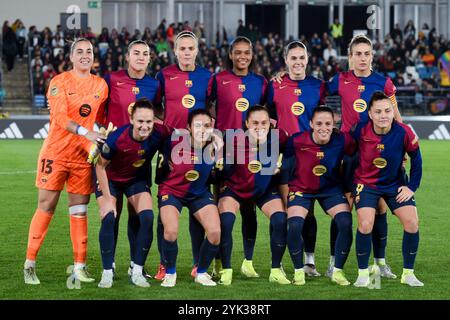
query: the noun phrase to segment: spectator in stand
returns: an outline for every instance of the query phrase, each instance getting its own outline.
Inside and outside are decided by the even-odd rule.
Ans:
[[[247,31],[243,23],[243,21],[244,20],[240,19],[238,21],[238,27],[236,33],[237,38],[239,36],[246,36]]]
[[[9,25],[9,21],[5,21],[3,27],[2,31],[3,41],[3,55],[4,55],[7,66],[7,71],[10,72],[14,68],[15,58],[17,54],[17,42],[16,35],[13,30]]]
[[[404,34],[405,38],[409,37],[410,36],[415,37],[416,30],[414,25],[413,20],[409,20],[407,24],[404,29]]]
[[[329,41],[327,47],[323,52],[323,57],[324,61],[328,61],[331,57],[337,58],[337,51],[333,48],[331,43]]]
[[[422,59],[423,63],[427,66],[432,66],[434,65],[436,61],[436,57],[431,53],[429,48],[427,47],[426,46],[425,52],[426,53],[422,55]]]
[[[170,47],[166,40],[160,35],[156,44],[156,51],[158,56],[163,55],[163,56],[167,56],[168,52],[170,51]]]
[[[161,35],[164,38],[168,37],[168,34],[166,32],[166,19],[163,19],[159,25],[158,24],[157,30]],[[170,24],[173,25],[173,24],[174,23]]]
[[[15,31],[17,40],[17,43],[18,53],[21,61],[24,55],[24,48],[26,40],[27,34],[26,28],[24,26],[21,20],[18,20],[17,26]]]
[[[402,30],[401,29],[398,23],[396,23],[393,29],[390,34],[392,39],[397,42],[402,42],[403,38]]]

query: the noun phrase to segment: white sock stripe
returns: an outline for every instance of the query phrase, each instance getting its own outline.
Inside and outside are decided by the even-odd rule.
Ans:
[[[77,205],[69,207],[69,214],[72,215],[79,213],[87,213],[87,205],[83,204],[81,205]]]

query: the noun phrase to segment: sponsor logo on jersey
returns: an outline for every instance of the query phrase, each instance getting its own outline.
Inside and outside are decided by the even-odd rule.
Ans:
[[[316,165],[312,170],[313,174],[317,176],[321,176],[327,172],[327,168],[323,165]]]
[[[134,95],[138,95],[140,92],[140,91],[139,87],[132,87],[132,92]]]
[[[303,114],[305,110],[305,107],[303,103],[299,102],[294,102],[291,107],[291,111],[295,116],[299,116]]]
[[[246,91],[246,87],[245,84],[239,84],[238,86],[238,90],[241,92],[245,92]]]
[[[133,166],[133,167],[137,168],[142,167],[146,160],[145,159],[141,159],[137,161],[132,164]]]
[[[260,172],[262,168],[262,165],[260,161],[256,160],[252,160],[248,165],[248,169],[250,172],[255,174],[256,173]]]
[[[91,106],[88,104],[84,104],[80,107],[79,112],[80,116],[85,117],[89,116],[92,110]]]
[[[194,170],[189,170],[185,175],[185,179],[191,182],[192,182],[196,181],[199,177],[200,175],[198,171]]]
[[[359,113],[360,113],[364,112],[367,108],[367,104],[365,100],[361,99],[358,99],[354,101],[353,106],[354,110]]]
[[[194,96],[189,94],[182,96],[182,103],[183,107],[184,107],[188,109],[192,108],[195,104],[196,100]]]
[[[386,159],[379,157],[377,158],[375,158],[372,163],[378,168],[381,169],[385,168],[387,166],[387,162]]]
[[[187,88],[191,88],[193,85],[193,81],[191,80],[185,80],[185,85]]]
[[[240,99],[236,100],[235,105],[236,109],[241,112],[245,112],[249,107],[250,106],[249,101],[245,98],[238,98]]]

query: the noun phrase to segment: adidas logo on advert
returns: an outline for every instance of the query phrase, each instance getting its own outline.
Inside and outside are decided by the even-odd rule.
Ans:
[[[442,124],[438,126],[438,127],[428,138],[431,140],[450,140],[450,134],[444,124]]]
[[[39,130],[36,134],[33,135],[34,139],[43,139],[47,138],[49,129],[49,123],[46,123],[44,127]]]
[[[0,139],[23,139],[23,136],[16,123],[14,122],[13,122],[1,133],[0,134]]]

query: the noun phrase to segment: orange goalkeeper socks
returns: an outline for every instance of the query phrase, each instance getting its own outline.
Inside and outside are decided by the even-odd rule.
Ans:
[[[87,215],[79,216],[70,215],[70,234],[72,242],[73,250],[74,262],[79,263],[85,263],[86,259],[87,251]]]
[[[40,248],[45,238],[50,223],[53,216],[53,212],[47,212],[37,208],[33,217],[30,224],[28,239],[27,251],[26,258],[29,260],[35,261]]]

